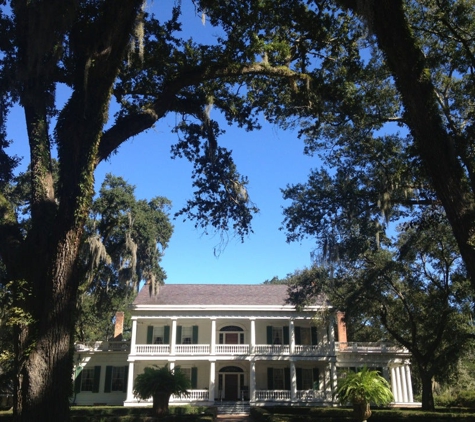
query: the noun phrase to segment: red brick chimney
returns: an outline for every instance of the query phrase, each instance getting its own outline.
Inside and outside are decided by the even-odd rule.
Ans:
[[[114,337],[116,339],[123,334],[124,318],[124,312],[122,311],[117,311],[115,317]]]
[[[344,321],[344,316],[345,316],[344,312],[338,311],[336,315],[337,323],[337,333],[338,341],[340,344],[340,349],[343,349],[347,347],[347,338],[346,325]]]

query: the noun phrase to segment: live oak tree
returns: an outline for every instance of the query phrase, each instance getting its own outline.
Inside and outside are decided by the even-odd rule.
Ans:
[[[254,39],[262,45],[263,56],[271,63],[277,62],[284,66],[290,65],[305,72],[308,77],[286,85],[258,77],[252,85],[254,96],[268,119],[286,126],[300,126],[299,134],[307,141],[307,151],[312,154],[325,149],[357,148],[360,143],[389,131],[394,135],[405,138],[408,145],[406,159],[425,173],[437,200],[442,204],[453,231],[474,287],[475,283],[475,249],[474,244],[475,196],[473,146],[474,142],[474,115],[473,111],[475,50],[474,29],[475,5],[473,0],[315,0],[305,3],[308,12],[291,13],[285,1],[277,6],[264,2],[273,14],[254,13],[262,21],[261,30]],[[241,19],[254,19],[240,11],[250,6],[233,1],[224,3],[211,0],[200,3],[210,8],[209,14],[230,27]],[[399,196],[401,188],[396,179],[387,184],[380,201],[387,211],[391,206],[393,196]],[[279,39],[279,44],[266,45],[265,39]],[[241,26],[235,32],[242,36]],[[417,186],[405,186],[414,190]]]
[[[420,380],[422,389],[422,408],[429,410],[434,410],[433,385],[434,380],[442,381],[449,378],[451,373],[456,372],[458,362],[467,355],[474,343],[475,333],[472,323],[473,313],[472,309],[473,295],[464,267],[448,224],[439,224],[417,229],[411,228],[401,233],[393,251],[386,248],[362,255],[357,259],[351,260],[343,259],[334,267],[332,276],[326,267],[316,267],[302,272],[294,277],[289,289],[289,296],[292,303],[301,306],[322,293],[326,294],[333,306],[345,312],[345,318],[349,329],[361,324],[361,316],[365,316],[373,327],[382,326],[384,339],[395,342],[407,348],[412,354],[413,369]]]
[[[306,2],[272,1],[203,1],[198,4],[205,12],[207,24],[220,26],[214,45],[202,45],[180,38],[179,6],[168,20],[148,17],[140,0],[104,0],[2,1],[0,50],[1,131],[1,183],[7,182],[17,158],[6,155],[5,119],[11,105],[18,104],[24,109],[32,168],[31,227],[22,227],[8,200],[0,195],[0,252],[9,280],[25,280],[31,291],[25,304],[34,322],[22,328],[18,343],[22,386],[15,408],[18,419],[31,420],[37,414],[49,415],[50,420],[67,420],[69,374],[71,366],[71,335],[79,282],[77,268],[80,244],[93,195],[94,170],[100,162],[111,157],[122,143],[146,130],[170,112],[183,117],[177,127],[181,137],[173,152],[194,162],[193,183],[196,195],[184,206],[183,213],[195,219],[198,226],[224,230],[231,228],[242,238],[250,232],[251,215],[255,210],[246,189],[247,180],[239,174],[228,151],[219,146],[216,139],[223,132],[209,114],[211,109],[220,110],[225,119],[249,130],[258,126],[255,111],[263,113],[268,120],[288,125],[299,122],[308,141],[308,151],[316,151],[319,140],[335,147],[351,140],[355,146],[365,133],[380,131],[388,121],[407,126],[414,163],[421,164],[437,198],[443,204],[473,283],[475,279],[475,252],[472,240],[474,220],[472,138],[473,59],[473,8],[470,1],[336,0]],[[59,160],[58,189],[54,188],[51,165],[53,147]],[[67,91],[67,102],[61,106],[55,95],[59,86]],[[112,99],[119,110],[111,120],[108,114]],[[385,205],[392,196],[390,188],[383,197]]]
[[[107,174],[97,197],[92,204],[90,216],[85,227],[85,239],[81,250],[79,267],[83,274],[79,288],[78,315],[76,326],[76,337],[79,341],[102,340],[113,336],[111,320],[117,310],[126,310],[138,290],[141,282],[147,282],[152,291],[164,282],[166,275],[160,263],[171,236],[173,228],[167,213],[171,204],[166,198],[158,197],[148,200],[137,200],[135,196],[135,188],[120,177]]]
[[[16,306],[28,313],[27,323],[18,324],[15,342],[18,374],[14,416],[16,420],[30,421],[41,415],[43,421],[68,420],[72,364],[72,344],[76,305],[80,283],[80,250],[94,191],[94,171],[101,162],[112,157],[121,144],[151,127],[170,112],[183,117],[177,129],[181,134],[174,153],[195,163],[192,178],[196,196],[185,207],[184,212],[197,220],[197,225],[221,231],[232,228],[240,238],[249,234],[252,213],[256,211],[246,190],[247,180],[238,173],[229,152],[217,144],[217,137],[222,132],[209,113],[210,108],[221,110],[227,120],[249,129],[258,126],[252,114],[253,105],[239,88],[257,74],[288,80],[298,79],[300,75],[289,68],[262,63],[260,46],[245,44],[238,38],[224,34],[215,45],[202,45],[180,38],[180,7],[174,7],[168,20],[160,16],[156,19],[144,13],[144,0],[58,1],[20,1],[1,1],[0,27],[2,34],[0,45],[1,137],[2,187],[8,183],[18,158],[7,156],[8,137],[5,124],[9,109],[15,104],[23,108],[30,151],[31,185],[29,225],[22,225],[14,207],[2,191],[0,198],[0,253],[6,280],[25,287],[27,292]],[[55,153],[59,166],[57,188],[53,179],[52,160]],[[67,96],[64,105],[55,98],[59,89]],[[118,110],[113,119],[108,115],[112,101]]]

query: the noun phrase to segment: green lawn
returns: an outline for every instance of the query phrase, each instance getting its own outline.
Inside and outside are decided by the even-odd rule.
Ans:
[[[331,408],[313,407],[303,408],[281,407],[252,408],[252,416],[255,422],[344,422],[354,422],[351,408]],[[433,412],[425,412],[419,409],[373,409],[373,414],[368,422],[397,422],[401,421],[414,422],[447,422],[452,421],[471,422],[475,421],[475,409],[445,409],[441,408]],[[118,406],[84,406],[80,407],[72,407],[72,422],[155,422],[159,419],[150,416],[150,408],[134,408]],[[171,407],[169,416],[160,418],[160,422],[214,422],[214,409],[186,406],[188,407]],[[12,421],[12,411],[2,411],[0,415],[0,422]]]

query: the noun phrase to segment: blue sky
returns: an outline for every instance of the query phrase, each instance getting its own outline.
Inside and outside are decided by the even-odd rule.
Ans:
[[[304,182],[311,168],[319,165],[317,159],[303,155],[303,142],[297,138],[296,132],[282,130],[261,119],[262,130],[250,133],[238,128],[226,126],[226,133],[217,141],[232,150],[239,172],[249,178],[248,192],[251,200],[261,209],[253,222],[254,233],[242,242],[230,233],[226,246],[219,256],[215,256],[215,248],[221,241],[219,236],[205,235],[189,221],[174,220],[174,233],[161,263],[167,274],[167,283],[212,283],[257,284],[276,276],[281,278],[297,269],[310,266],[310,253],[314,244],[311,240],[290,244],[286,243],[284,232],[279,230],[283,219],[282,208],[285,204],[280,190],[290,183]],[[172,215],[182,207],[191,196],[191,164],[183,159],[171,160],[170,147],[177,139],[177,135],[171,132],[175,118],[170,116],[149,131],[128,141],[109,162],[102,163],[96,171],[96,186],[100,186],[107,172],[122,177],[129,183],[136,186],[136,198],[149,199],[155,196],[165,196],[172,201]],[[11,115],[8,122],[9,136],[15,141],[9,152],[25,157],[23,164],[27,165],[29,155],[22,111],[17,109]],[[216,34],[215,29],[202,25],[200,17],[195,15],[191,7],[186,12],[186,22],[191,28],[185,28],[185,33],[207,38]],[[218,119],[219,115],[211,113],[211,117]]]

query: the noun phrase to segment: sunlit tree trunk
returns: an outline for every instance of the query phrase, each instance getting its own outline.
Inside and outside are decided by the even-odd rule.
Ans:
[[[154,415],[161,416],[162,416],[168,413],[169,409],[169,402],[171,395],[172,394],[166,393],[160,393],[153,396],[153,411]]]

